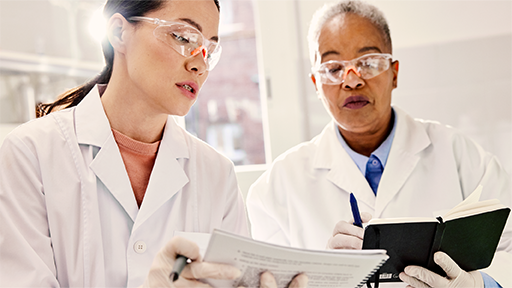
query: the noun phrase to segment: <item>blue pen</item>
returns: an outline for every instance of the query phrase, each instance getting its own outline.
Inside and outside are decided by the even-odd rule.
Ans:
[[[352,192],[351,194],[350,192],[350,203],[353,216],[354,220],[354,225],[362,228],[362,222],[359,211],[356,199]]]

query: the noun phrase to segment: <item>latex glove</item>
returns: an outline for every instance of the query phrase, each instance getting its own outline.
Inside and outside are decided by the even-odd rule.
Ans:
[[[484,283],[481,274],[477,271],[467,272],[461,269],[446,253],[439,251],[434,254],[434,262],[440,266],[446,273],[448,277],[443,277],[425,268],[417,266],[407,266],[399,276],[401,280],[409,284],[407,287],[414,287],[418,288],[431,287],[458,287],[462,288],[477,287],[484,287]]]
[[[141,287],[147,288],[152,287],[210,287],[210,286],[197,280],[200,278],[227,279],[235,279],[239,277],[241,273],[237,268],[229,265],[213,263],[203,262],[200,255],[199,248],[195,243],[182,237],[177,236],[171,239],[157,254],[154,259],[144,283]],[[186,265],[177,281],[172,282],[170,276],[177,254],[185,256],[192,260],[192,263]]]
[[[277,288],[277,284],[275,279],[272,273],[268,271],[265,272],[260,275],[260,288]],[[292,280],[287,287],[292,288],[302,288],[307,287],[308,279],[308,277],[304,274],[297,274]]]
[[[354,220],[352,218],[350,222],[342,221],[338,222],[335,227],[333,231],[332,237],[328,240],[326,249],[355,249],[359,250],[362,249],[363,241],[364,229],[353,225]],[[372,216],[371,214],[365,212],[361,212],[361,218],[364,224],[371,220]]]

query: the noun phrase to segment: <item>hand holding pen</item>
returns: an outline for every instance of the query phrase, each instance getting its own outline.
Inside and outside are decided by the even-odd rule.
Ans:
[[[209,287],[209,285],[198,280],[203,278],[232,280],[240,277],[241,271],[235,267],[228,265],[216,263],[203,262],[200,255],[199,248],[194,242],[181,237],[174,237],[159,251],[155,257],[149,272],[143,284],[140,288],[183,287]],[[260,283],[261,287],[272,288],[277,288],[277,283],[272,273],[267,271],[260,275]],[[307,287],[308,279],[307,275],[301,273],[294,276],[287,287],[303,288]]]
[[[157,254],[154,259],[149,272],[142,287],[193,287],[198,286],[203,287],[206,285],[198,280],[202,278],[223,279],[235,279],[239,277],[241,272],[235,267],[229,265],[214,263],[203,262],[197,244],[191,241],[181,237],[173,237]]]
[[[372,218],[370,214],[365,212],[360,213],[355,196],[351,192],[349,203],[344,207],[351,210],[353,217],[350,221],[339,221],[335,226],[333,230],[332,237],[328,241],[327,245],[327,249],[362,249],[364,231],[361,224],[369,222],[368,221]]]

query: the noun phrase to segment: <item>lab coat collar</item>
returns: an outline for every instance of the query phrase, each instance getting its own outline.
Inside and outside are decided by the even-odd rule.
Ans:
[[[80,102],[75,111],[75,126],[78,142],[79,144],[94,145],[92,146],[102,147],[108,139],[113,138],[110,124],[103,108],[97,86],[95,86],[84,99]],[[189,158],[189,153],[187,143],[184,135],[185,131],[178,126],[174,118],[169,114],[160,147],[167,145],[173,146],[171,156],[178,158]]]
[[[425,130],[421,124],[415,121],[400,108],[393,106],[397,119],[397,124],[395,137],[392,144],[387,163],[380,182],[376,197],[364,176],[339,142],[336,136],[337,125],[333,122],[329,123],[324,129],[318,137],[312,140],[319,146],[315,153],[313,161],[313,165],[315,169],[329,169],[327,179],[347,193],[353,192],[357,199],[365,203],[375,209],[373,217],[379,217],[385,207],[393,198],[398,192],[414,169],[420,158],[419,153],[429,146],[431,142]]]
[[[420,159],[420,153],[431,145],[431,141],[424,127],[420,122],[416,121],[406,113],[398,107],[394,106],[395,111],[398,118],[395,137],[388,157],[388,161],[384,170],[379,186],[376,199],[377,198],[374,217],[380,217],[381,213],[396,195],[412,172]]]
[[[190,180],[183,169],[183,161],[189,158],[189,147],[187,143],[187,133],[183,128],[179,127],[172,116],[168,116],[163,136],[145,194],[143,202],[141,206],[137,220],[133,228],[136,229],[167,201],[182,189]]]
[[[338,140],[336,136],[336,132],[337,126],[334,122],[330,122],[324,129],[319,136],[312,140],[319,146],[314,155],[313,164],[314,169],[328,169],[329,171],[326,178],[341,189],[348,193],[353,192],[358,201],[363,202],[374,209],[375,205],[375,196],[370,186],[354,162]]]
[[[75,112],[75,126],[77,139],[79,144],[94,145],[92,146],[102,147],[105,142],[112,134],[109,122],[102,105],[97,85],[91,90],[88,94],[77,106]]]
[[[134,229],[142,223],[166,201],[178,192],[189,180],[178,160],[189,159],[189,152],[186,135],[186,131],[177,125],[173,117],[168,116],[162,139],[140,211],[137,206],[129,178],[117,144],[114,139],[108,119],[105,114],[97,88],[95,86],[76,108],[75,113],[75,127],[79,144],[97,146],[99,150],[90,164],[91,169],[120,204],[135,223]]]
[[[132,220],[135,221],[139,210],[137,206],[131,184],[128,176],[117,144],[112,133],[110,124],[103,108],[97,86],[95,86],[83,100],[77,106],[75,110],[75,126],[78,143],[81,145],[90,145],[95,146],[94,151],[98,151],[95,154],[89,166],[96,176],[101,182],[106,188],[120,204]]]

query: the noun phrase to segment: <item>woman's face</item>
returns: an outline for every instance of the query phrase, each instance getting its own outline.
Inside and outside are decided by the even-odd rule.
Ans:
[[[363,79],[359,77],[352,71],[347,74],[344,83],[336,85],[326,85],[317,80],[315,85],[319,95],[325,107],[341,129],[342,134],[346,132],[361,134],[373,134],[382,129],[387,129],[391,116],[391,92],[397,86],[398,62],[394,62],[388,70],[371,79]],[[333,60],[351,60],[370,53],[391,53],[390,48],[386,43],[380,31],[368,20],[360,16],[351,14],[343,14],[328,21],[321,30],[318,41],[317,61],[321,63]]]
[[[131,30],[131,36],[125,51],[126,67],[134,92],[139,94],[144,104],[154,114],[167,114],[183,116],[187,113],[196,100],[200,89],[206,80],[208,75],[207,66],[201,53],[191,57],[185,57],[169,46],[154,36],[153,32],[158,25],[145,22],[136,22]],[[199,30],[207,40],[213,41],[218,39],[219,12],[213,0],[172,0],[165,3],[161,9],[140,16],[155,18],[162,20],[189,24]]]

